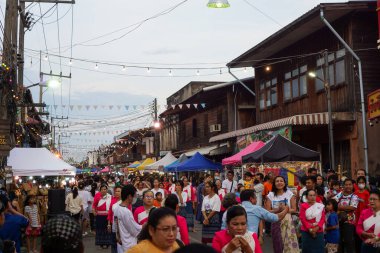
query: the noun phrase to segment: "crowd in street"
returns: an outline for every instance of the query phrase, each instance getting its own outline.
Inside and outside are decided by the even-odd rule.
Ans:
[[[10,190],[0,192],[0,237],[2,241],[2,253],[20,253],[21,245],[25,240],[28,253],[43,252],[85,252],[82,238],[94,233],[96,245],[100,248],[116,253],[194,252],[193,249],[202,249],[202,252],[245,253],[261,253],[262,242],[271,236],[274,253],[310,252],[315,253],[352,252],[371,253],[380,251],[380,192],[376,186],[367,182],[364,170],[358,170],[354,180],[349,178],[340,179],[333,170],[329,170],[324,177],[318,173],[316,169],[311,168],[301,180],[299,187],[288,187],[285,177],[269,174],[245,172],[240,181],[232,169],[222,174],[218,173],[187,176],[182,176],[175,180],[172,176],[157,174],[140,174],[115,177],[108,175],[77,176],[71,185],[67,185],[66,206],[66,215],[58,215],[48,219],[42,214],[41,205],[33,195],[28,195],[23,199],[24,203],[20,205],[19,197],[22,192],[16,187]],[[193,245],[190,241],[190,234],[196,232],[196,222],[202,225],[202,245]]]

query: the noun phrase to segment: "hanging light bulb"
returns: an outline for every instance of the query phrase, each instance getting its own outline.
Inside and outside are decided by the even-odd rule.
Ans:
[[[69,64],[70,65],[74,64],[73,63],[72,59],[70,59]]]
[[[98,69],[98,64],[96,62],[95,69]]]
[[[45,55],[44,60],[47,61],[48,59],[48,55]]]
[[[173,74],[171,68],[169,71],[169,76],[172,76]]]
[[[226,8],[230,7],[230,5],[228,1],[229,0],[209,0],[208,5],[207,3],[207,7],[212,8]]]
[[[247,72],[247,68],[245,66],[244,71],[245,72]]]
[[[198,77],[200,74],[199,70],[198,69],[196,74],[197,74]]]
[[[123,66],[122,69],[122,71],[126,71],[126,66]]]
[[[220,75],[222,75],[222,69],[220,67]]]
[[[150,68],[148,66],[147,71],[147,73],[150,74]]]

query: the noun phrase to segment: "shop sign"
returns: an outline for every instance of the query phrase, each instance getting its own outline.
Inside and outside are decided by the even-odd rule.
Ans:
[[[290,126],[285,126],[287,127],[283,127],[273,130],[264,130],[254,133],[243,136],[237,138],[237,146],[238,150],[244,149],[246,147],[253,142],[257,141],[261,141],[266,142],[273,138],[275,136],[279,134],[286,138],[290,140],[292,140],[292,127]]]
[[[10,125],[9,121],[5,120],[0,120],[0,156],[8,156],[11,148],[10,137],[10,132],[9,127],[10,129]]]
[[[373,92],[368,95],[368,119],[371,120],[375,119],[380,117],[380,89],[377,90]]]

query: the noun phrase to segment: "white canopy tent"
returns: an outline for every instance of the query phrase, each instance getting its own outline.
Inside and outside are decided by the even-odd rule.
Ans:
[[[145,167],[145,170],[161,170],[166,166],[172,163],[178,159],[174,156],[173,156],[171,152],[169,152],[161,159],[156,162]]]
[[[73,176],[76,172],[76,168],[68,164],[56,156],[45,148],[15,148],[10,151],[10,155],[8,159],[7,165],[12,167],[13,175],[16,176],[61,176],[59,175],[68,176]]]

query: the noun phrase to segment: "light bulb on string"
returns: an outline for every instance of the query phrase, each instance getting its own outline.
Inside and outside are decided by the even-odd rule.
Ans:
[[[172,76],[173,74],[171,68],[169,71],[169,76]]]
[[[220,67],[220,75],[222,75],[222,69]]]
[[[48,59],[48,55],[45,55],[44,60],[47,61]]]
[[[244,70],[245,74],[247,72],[247,68],[245,66]]]
[[[126,66],[123,66],[122,69],[122,71],[126,71]]]
[[[150,74],[150,68],[148,66],[147,71],[147,73]]]
[[[98,64],[96,62],[95,69],[98,69]]]
[[[69,64],[70,65],[74,64],[73,63],[72,59],[70,59]]]
[[[196,73],[197,75],[198,77],[200,75],[200,71],[198,69]]]

